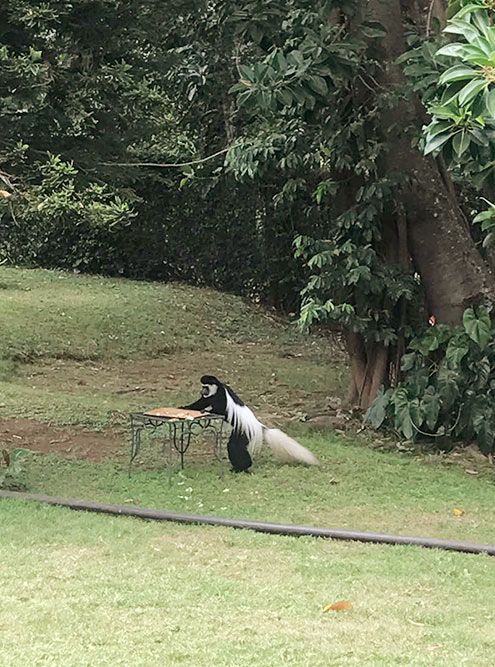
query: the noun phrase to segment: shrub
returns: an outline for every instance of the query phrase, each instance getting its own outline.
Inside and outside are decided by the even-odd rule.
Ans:
[[[449,436],[453,438],[476,441],[483,452],[490,453],[495,451],[495,346],[494,329],[488,312],[483,306],[476,309],[469,308],[464,312],[463,326],[455,327],[434,324],[419,337],[413,339],[406,354],[402,357],[402,378],[395,388],[382,388],[366,414],[365,421],[375,428],[384,425],[393,428],[406,438]]]

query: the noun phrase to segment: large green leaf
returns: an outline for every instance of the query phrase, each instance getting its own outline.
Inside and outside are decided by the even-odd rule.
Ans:
[[[440,338],[437,332],[435,327],[430,327],[423,336],[414,339],[410,344],[410,348],[419,351],[422,355],[427,356],[429,352],[436,350],[440,345]]]
[[[456,19],[460,19],[469,14],[476,12],[476,14],[481,13],[479,12],[486,13],[482,11],[482,7],[480,7],[480,4],[473,3],[469,3],[455,12]],[[456,3],[450,2],[451,5],[458,4]],[[449,12],[449,17],[452,16]]]
[[[401,432],[406,439],[412,439],[416,431],[416,427],[420,426],[420,417],[419,400],[416,398],[411,400],[405,388],[400,388],[395,391],[393,396],[394,410],[394,420],[395,428]]]
[[[430,385],[426,389],[420,403],[420,409],[423,420],[430,431],[434,431],[436,426],[437,421],[441,406],[440,395],[434,387]]]
[[[471,408],[471,416],[473,429],[476,435],[476,439],[482,451],[487,452],[492,452],[495,440],[495,416],[493,406],[488,403],[486,397],[477,397],[473,402]]]
[[[365,414],[364,421],[369,424],[375,429],[380,427],[385,419],[387,407],[389,404],[392,393],[392,388],[385,391],[383,385],[379,390],[375,399]]]
[[[462,105],[468,104],[474,97],[488,86],[488,82],[484,77],[481,79],[478,78],[470,82],[465,86],[462,89],[458,94],[459,103]]]
[[[408,353],[403,355],[401,359],[401,370],[404,372],[411,371],[414,367],[417,354],[414,352],[411,353]]]
[[[425,390],[429,383],[430,370],[427,364],[424,367],[416,369],[408,373],[403,385],[407,387],[407,391],[410,398],[419,398],[423,395]]]
[[[444,411],[447,411],[451,409],[459,395],[459,375],[456,371],[448,369],[442,366],[438,373],[437,389],[439,394]]]
[[[449,130],[449,132],[437,134],[436,136],[427,138],[424,150],[424,154],[426,155],[440,149],[448,140],[454,136],[455,132]]]
[[[458,157],[461,157],[465,151],[466,151],[470,144],[470,138],[469,133],[465,131],[460,131],[462,132],[457,133],[454,138],[452,144],[454,150]]]
[[[464,328],[468,336],[474,341],[483,349],[486,347],[491,338],[491,323],[489,314],[485,307],[480,307],[477,314],[472,308],[469,308],[464,312],[463,321]]]
[[[428,137],[433,137],[441,133],[452,129],[452,124],[450,120],[433,120],[427,127],[427,133]]]
[[[488,90],[485,94],[485,104],[488,114],[491,118],[495,119],[495,90],[493,89],[488,92]]]
[[[457,369],[469,350],[468,343],[461,335],[450,340],[447,348],[445,356],[448,368],[453,369]]]
[[[307,81],[310,88],[315,92],[322,96],[326,96],[328,92],[328,87],[326,81],[323,77],[315,75],[311,75],[313,76],[308,77]]]
[[[457,43],[451,43],[441,48],[436,52],[435,56],[450,56],[463,59],[467,52],[465,44]]]
[[[444,28],[444,32],[454,34],[460,35],[468,41],[471,42],[477,39],[480,35],[479,30],[467,21],[460,19],[455,18],[448,22],[447,26]]]
[[[465,65],[457,65],[452,67],[448,70],[441,76],[439,80],[439,84],[442,85],[456,81],[467,79],[472,79],[476,77],[478,73],[472,68]]]
[[[489,358],[485,355],[483,358],[475,363],[473,362],[474,369],[476,376],[476,389],[483,389],[487,383],[492,369]]]

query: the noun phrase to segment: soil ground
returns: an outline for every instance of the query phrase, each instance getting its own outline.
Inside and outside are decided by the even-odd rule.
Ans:
[[[7,419],[0,421],[0,440],[7,449],[21,447],[47,454],[56,454],[94,461],[99,461],[110,458],[115,459],[120,459],[124,453],[129,451],[129,438],[123,429],[106,429],[102,431],[86,431],[72,427],[65,427],[46,424],[37,420],[21,418],[17,419]]]

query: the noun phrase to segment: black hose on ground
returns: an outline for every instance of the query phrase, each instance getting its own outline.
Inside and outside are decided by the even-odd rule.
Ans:
[[[15,500],[32,501],[79,510],[122,516],[136,517],[143,519],[191,524],[220,526],[252,530],[265,533],[290,536],[308,536],[353,541],[398,545],[410,545],[469,553],[495,555],[495,546],[457,541],[394,535],[388,534],[324,528],[250,520],[198,515],[123,505],[101,503],[17,492],[0,490],[0,498]]]

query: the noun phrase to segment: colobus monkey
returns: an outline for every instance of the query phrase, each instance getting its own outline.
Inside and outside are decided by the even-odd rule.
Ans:
[[[233,428],[227,445],[228,455],[234,472],[243,472],[248,471],[252,464],[252,456],[258,452],[265,441],[277,457],[286,462],[296,462],[312,465],[318,464],[318,460],[310,451],[278,429],[269,429],[259,422],[251,410],[234,392],[229,386],[223,383],[213,376],[206,375],[201,378],[202,390],[200,399],[188,406],[183,406],[183,409],[206,411],[221,415]]]

